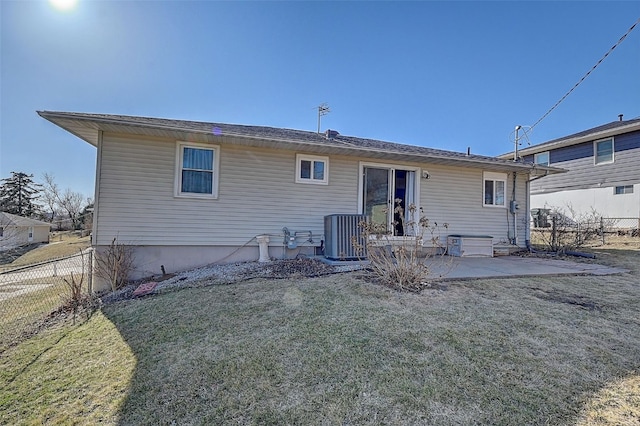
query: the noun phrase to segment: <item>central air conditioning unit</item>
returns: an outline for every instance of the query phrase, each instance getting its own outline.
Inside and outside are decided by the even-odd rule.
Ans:
[[[358,250],[353,243],[353,236],[363,248],[365,245],[363,230],[360,223],[367,220],[367,215],[357,214],[334,214],[325,216],[324,221],[325,247],[325,257],[334,260],[358,260],[366,257],[366,251]]]

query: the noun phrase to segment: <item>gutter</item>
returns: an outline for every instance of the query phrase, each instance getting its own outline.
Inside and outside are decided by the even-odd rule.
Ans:
[[[375,148],[366,148],[354,145],[347,141],[339,141],[332,143],[324,139],[320,142],[306,141],[298,139],[285,139],[273,137],[263,137],[238,133],[224,132],[222,136],[233,137],[266,142],[279,142],[291,144],[318,147],[330,147],[343,150],[347,152],[352,151],[352,155],[358,155],[362,153],[380,153],[406,157],[408,161],[420,162],[429,160],[452,164],[472,164],[482,167],[495,167],[513,171],[528,169],[527,164],[515,163],[497,157],[475,158],[469,158],[460,153],[462,157],[442,155],[434,155]],[[136,122],[132,120],[103,117],[92,117],[70,113],[66,113],[47,111],[36,111],[40,116],[84,140],[83,138],[54,121],[56,119],[99,123],[114,125],[161,130],[168,130],[177,132],[209,135],[213,133],[209,130],[191,129],[168,124]],[[416,148],[427,148],[418,146],[370,139],[374,141]],[[226,123],[211,123],[182,120],[186,122],[208,125],[224,124]],[[151,117],[139,117],[153,120]],[[256,127],[269,127],[267,126],[252,126]],[[455,151],[446,151],[457,154]],[[365,140],[367,138],[357,138]],[[284,129],[289,130],[297,131],[292,129]]]

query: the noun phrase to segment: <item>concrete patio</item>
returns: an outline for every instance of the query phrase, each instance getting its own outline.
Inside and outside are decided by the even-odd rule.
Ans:
[[[443,280],[460,279],[491,278],[566,275],[608,275],[629,272],[626,270],[597,264],[597,258],[591,262],[581,262],[548,258],[511,256],[487,257],[447,257],[441,258],[435,258],[433,262],[434,275],[442,275]]]

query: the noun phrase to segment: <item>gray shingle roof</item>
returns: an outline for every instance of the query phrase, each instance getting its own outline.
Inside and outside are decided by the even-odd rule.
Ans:
[[[13,226],[20,227],[43,226],[51,226],[51,224],[46,222],[34,219],[24,217],[4,212],[0,212],[0,226]]]
[[[596,140],[600,138],[612,136],[638,130],[640,129],[640,118],[637,118],[629,120],[615,121],[566,136],[531,146],[520,150],[519,155],[528,155],[548,150],[553,147],[567,146],[584,142],[585,140]],[[500,155],[501,158],[513,157],[513,152]]]
[[[322,134],[310,131],[258,126],[145,117],[120,115],[47,111],[38,111],[39,115],[46,119],[95,145],[86,131],[104,129],[114,125],[140,129],[153,129],[169,131],[203,134],[210,136],[231,136],[262,141],[266,143],[287,142],[295,144],[333,149],[337,152],[342,151],[351,155],[357,153],[364,157],[369,153],[376,153],[377,157],[388,155],[402,156],[414,161],[437,160],[442,163],[471,163],[496,166],[504,169],[521,170],[529,166],[494,157],[450,151],[406,144],[342,135],[329,139]],[[558,169],[549,168],[553,171]]]
[[[615,121],[602,125],[583,131],[567,136],[548,141],[542,144],[536,145],[538,146],[547,144],[551,144],[566,140],[572,139],[576,139],[584,136],[595,135],[601,133],[605,131],[623,128],[636,123],[640,124],[640,118],[636,118],[638,119]]]

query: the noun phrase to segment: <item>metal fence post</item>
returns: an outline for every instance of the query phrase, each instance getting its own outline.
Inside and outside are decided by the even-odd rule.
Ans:
[[[557,250],[557,216],[553,214],[552,219],[552,227],[551,246],[552,250]]]
[[[605,245],[605,238],[604,225],[604,221],[602,216],[600,219],[600,230],[602,242],[602,245]]]

